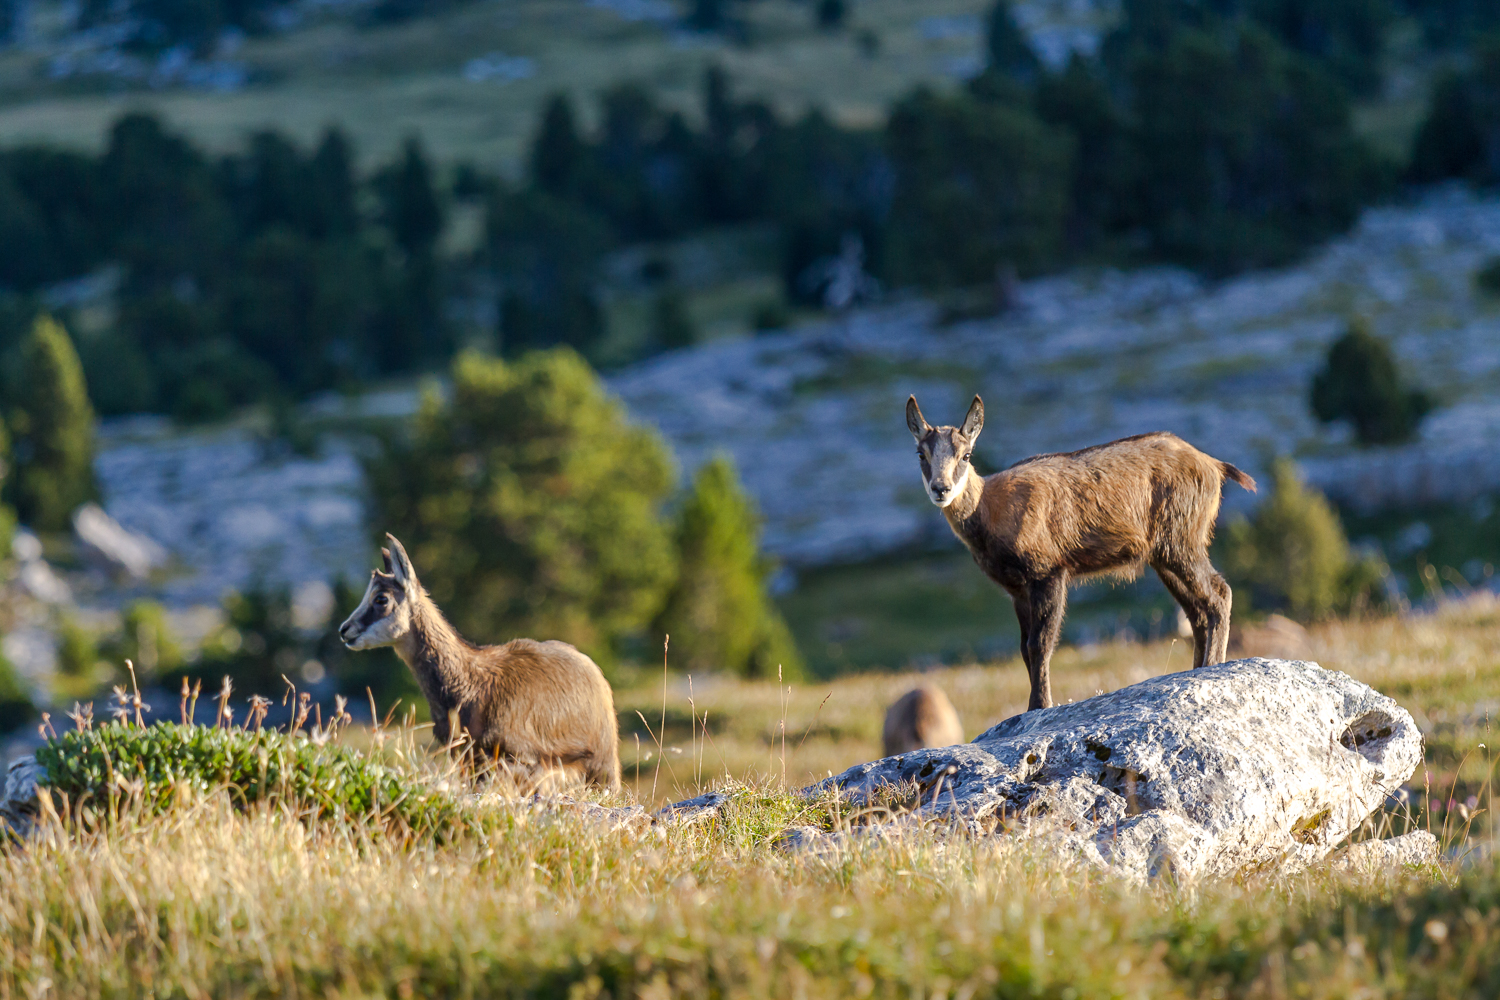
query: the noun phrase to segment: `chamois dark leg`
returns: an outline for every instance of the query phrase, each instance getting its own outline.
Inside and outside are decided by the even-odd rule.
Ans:
[[[1029,643],[1031,632],[1031,612],[1029,598],[1027,590],[1010,591],[1020,631],[1020,652],[1028,673],[1028,677],[1032,677],[1032,663]]]
[[[1194,642],[1193,669],[1202,666],[1208,649],[1208,616],[1205,602],[1182,577],[1166,565],[1156,564],[1154,568],[1165,587],[1182,609],[1192,630]]]
[[[1066,574],[1060,573],[1030,584],[1028,596],[1031,614],[1031,626],[1028,638],[1028,667],[1031,677],[1031,693],[1028,710],[1049,707],[1053,704],[1050,682],[1050,660],[1058,642],[1066,604]]]
[[[1186,613],[1193,630],[1195,642],[1194,668],[1223,662],[1227,655],[1231,594],[1228,584],[1214,569],[1205,557],[1194,564],[1183,566],[1155,565],[1158,575]]]
[[[1231,620],[1232,591],[1226,579],[1204,559],[1208,580],[1216,599],[1216,611],[1208,645],[1208,664],[1226,662]]]

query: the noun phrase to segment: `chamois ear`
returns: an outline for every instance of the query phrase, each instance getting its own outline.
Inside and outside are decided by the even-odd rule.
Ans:
[[[932,429],[920,410],[914,395],[908,397],[905,413],[907,426],[912,434],[919,442]]]
[[[387,537],[390,543],[392,570],[395,581],[405,589],[412,590],[417,586],[417,578],[409,558],[401,542],[388,532]]]
[[[984,423],[984,408],[981,398],[976,394],[963,423],[961,431],[965,438],[971,445],[980,433]]]
[[[392,564],[391,553],[389,549],[382,547],[380,550],[383,562],[384,570],[388,575],[392,572]]]

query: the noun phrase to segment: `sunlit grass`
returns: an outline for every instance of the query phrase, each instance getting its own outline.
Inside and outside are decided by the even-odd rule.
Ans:
[[[234,795],[187,788],[164,814],[120,794],[114,811],[65,820],[44,814],[35,840],[0,857],[0,996],[642,996],[1445,997],[1489,996],[1500,983],[1500,872],[1478,853],[1428,869],[1355,875],[1323,868],[1186,885],[1129,886],[1032,843],[916,827],[890,839],[858,834],[845,807],[793,794],[806,781],[873,756],[883,707],[917,678],[871,674],[804,686],[684,677],[667,668],[664,700],[662,674],[644,673],[616,694],[621,711],[646,717],[624,733],[627,788],[622,793],[570,792],[572,803],[496,794],[493,784],[470,796],[444,753],[422,753],[420,733],[390,734],[386,758],[416,783],[459,790],[465,833],[441,843],[361,815],[334,816],[287,798],[248,802]],[[1445,795],[1454,776],[1485,794],[1477,815],[1426,814],[1452,858],[1488,839],[1484,710],[1500,661],[1500,613],[1478,599],[1426,616],[1328,624],[1311,630],[1315,657],[1393,694],[1430,728],[1430,782]],[[1059,697],[1077,699],[1188,665],[1181,641],[1062,649],[1055,665]],[[1015,661],[928,672],[959,706],[969,736],[1023,707],[1027,682]],[[713,786],[733,793],[723,812],[693,824],[669,825],[617,807],[681,797]],[[799,824],[843,832],[823,850],[792,852],[777,846],[780,831]]]

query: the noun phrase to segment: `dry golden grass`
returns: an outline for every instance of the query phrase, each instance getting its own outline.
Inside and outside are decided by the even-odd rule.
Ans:
[[[622,714],[639,711],[646,721],[622,722],[622,757],[627,782],[645,799],[662,800],[690,795],[714,778],[773,779],[794,789],[878,756],[880,728],[886,706],[920,681],[941,687],[957,708],[968,739],[1025,708],[1029,688],[1025,670],[1018,657],[998,663],[939,669],[921,674],[855,674],[828,682],[776,685],[713,677],[688,678],[668,669],[666,747],[660,774],[653,737],[662,719],[662,673],[649,671],[615,696]],[[1327,623],[1310,628],[1311,657],[1327,668],[1343,671],[1396,698],[1427,732],[1432,785],[1445,796],[1466,753],[1459,801],[1476,792],[1490,770],[1484,744],[1492,715],[1500,705],[1500,607],[1489,597],[1448,604],[1434,614]],[[1053,662],[1053,690],[1058,701],[1073,701],[1191,666],[1191,645],[1181,639],[1142,644],[1118,643],[1060,649]],[[696,730],[689,726],[690,713],[699,720]]]
[[[360,820],[319,820],[282,804],[235,811],[224,794],[188,800],[161,817],[125,808],[118,820],[93,827],[46,820],[36,841],[0,855],[0,998],[142,996],[612,996],[1275,997],[1489,997],[1500,985],[1500,875],[1490,859],[1371,877],[1323,872],[1135,888],[1011,838],[966,839],[921,829],[894,841],[852,840],[828,854],[785,853],[774,840],[789,824],[838,822],[835,813],[783,790],[875,755],[879,713],[914,677],[868,676],[779,690],[773,685],[667,677],[667,753],[656,800],[753,774],[722,815],[695,826],[669,827],[489,796],[469,803],[489,832],[442,845]],[[1332,624],[1312,630],[1316,658],[1388,690],[1431,725],[1444,754],[1480,741],[1500,645],[1495,605],[1473,601],[1424,617]],[[1055,664],[1061,697],[1079,698],[1187,664],[1181,642],[1063,650]],[[961,709],[970,735],[1024,705],[1024,671],[1010,663],[929,672]],[[655,730],[662,711],[659,677],[619,692],[620,706],[640,709]],[[406,757],[414,781],[441,778],[442,763]],[[656,758],[641,761],[641,798],[650,798]],[[708,712],[707,735],[690,735],[689,711]],[[629,791],[593,799],[611,807],[636,801]],[[625,760],[634,779],[634,737],[627,737]],[[1450,848],[1465,846],[1456,825],[1445,834]],[[1483,777],[1470,758],[1463,781]]]

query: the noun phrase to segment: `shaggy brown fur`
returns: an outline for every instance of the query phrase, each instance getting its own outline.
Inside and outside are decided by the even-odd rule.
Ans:
[[[592,659],[565,642],[516,639],[498,646],[476,646],[464,640],[448,622],[421,586],[400,541],[387,534],[392,548],[382,550],[387,572],[374,571],[363,601],[340,628],[340,636],[351,650],[391,645],[414,674],[429,704],[436,737],[446,743],[451,739],[450,712],[479,753],[533,774],[557,770],[609,788],[619,788],[618,729],[611,688]]]
[[[926,747],[945,747],[963,743],[963,732],[956,711],[941,690],[931,685],[922,685],[908,692],[890,706],[885,716],[882,738],[884,756],[891,756]]]
[[[1070,581],[1103,575],[1133,577],[1150,564],[1187,615],[1194,637],[1194,667],[1224,661],[1228,642],[1231,590],[1209,561],[1208,551],[1226,477],[1253,492],[1254,480],[1236,467],[1206,455],[1170,433],[1145,434],[1069,453],[1039,455],[986,478],[972,473],[969,456],[983,424],[983,403],[977,395],[962,428],[929,426],[912,396],[907,403],[907,423],[917,442],[926,488],[981,569],[1012,596],[1021,630],[1023,657],[1031,679],[1030,709],[1051,705],[1049,666],[1061,627]]]

